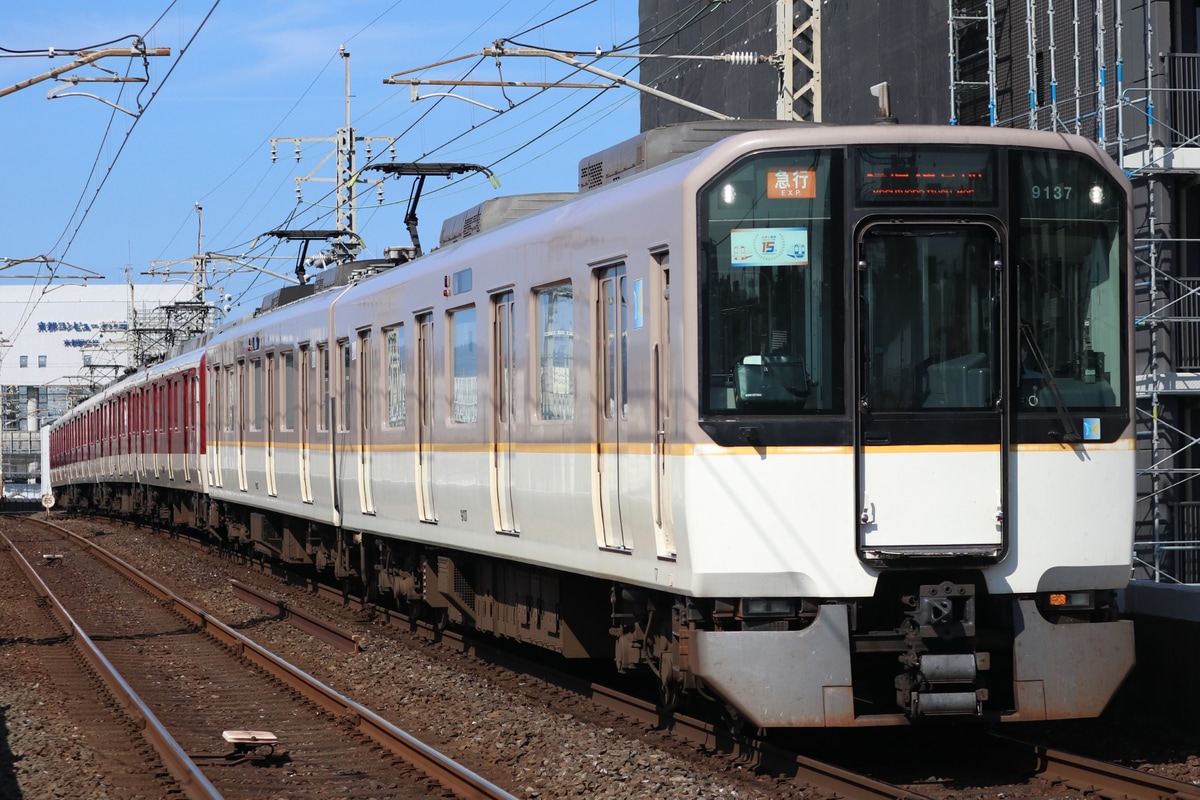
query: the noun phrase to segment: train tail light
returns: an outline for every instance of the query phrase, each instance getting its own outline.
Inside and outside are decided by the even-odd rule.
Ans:
[[[796,604],[794,599],[788,598],[744,598],[741,602],[741,616],[745,618],[758,617],[793,617],[796,613]]]
[[[1085,591],[1053,592],[1045,595],[1046,606],[1054,610],[1066,611],[1079,610],[1089,610],[1095,608],[1094,594],[1091,590]]]

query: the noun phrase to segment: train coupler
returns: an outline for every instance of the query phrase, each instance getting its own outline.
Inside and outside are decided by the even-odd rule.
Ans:
[[[922,585],[916,595],[906,597],[905,602],[909,606],[903,626],[907,648],[899,659],[905,670],[895,677],[896,700],[910,718],[939,715],[980,715],[989,692],[981,684],[981,674],[990,669],[990,653],[973,651],[976,628],[975,586],[947,582]]]
[[[897,703],[905,709],[910,717],[956,714],[961,715],[981,715],[983,703],[988,699],[988,689],[978,686],[979,674],[990,668],[990,657],[988,653],[956,653],[938,654],[924,653],[919,655],[911,654],[902,660],[913,662],[910,668],[896,677]]]

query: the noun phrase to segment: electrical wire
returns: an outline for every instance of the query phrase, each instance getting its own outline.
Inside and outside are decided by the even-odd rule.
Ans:
[[[699,0],[675,13],[663,23],[668,25],[678,20],[686,20],[669,33],[653,40],[659,50],[666,43],[679,37],[681,33],[706,19],[715,8],[703,0]],[[518,147],[510,150],[490,163],[489,168],[501,164],[534,146],[555,131],[565,126],[598,100],[602,91],[557,120],[536,136]],[[389,146],[381,148],[379,154],[368,161],[360,170],[382,158],[388,150],[406,137],[437,108],[444,98],[439,99],[395,137],[390,137]],[[434,154],[445,150],[479,128],[491,124],[502,115],[498,115],[454,136],[422,154],[417,160],[423,160]],[[307,211],[317,212],[324,209],[323,213],[316,214],[313,225],[330,218],[336,212],[336,207],[321,205],[337,191],[332,189],[316,200],[306,202]],[[594,4],[596,0],[590,0],[572,9],[502,40],[520,45],[515,39]],[[457,186],[471,178],[459,178],[442,187],[428,191],[427,196],[454,191]],[[549,90],[543,88],[530,97],[512,104],[512,110],[524,105]],[[465,79],[485,61],[487,57],[480,57],[465,73],[461,79]],[[636,36],[619,46],[614,45],[612,51],[616,51],[638,40]],[[629,75],[641,65],[641,59],[623,74]],[[289,219],[295,219],[298,206],[289,215]],[[372,25],[389,12],[385,12],[371,22]],[[358,35],[371,26],[367,25],[354,35]],[[581,70],[577,69],[568,74],[576,74]],[[556,52],[578,52],[562,50]],[[710,39],[714,32],[704,39]]]
[[[31,296],[14,334],[19,335],[31,318],[39,300],[48,291],[56,276],[58,267],[63,261],[115,167],[139,122],[174,70],[219,5],[221,0],[215,0],[214,4],[198,26],[190,39],[181,49],[178,57],[168,70],[145,104],[139,110],[103,175],[62,250],[48,270],[46,284],[35,299],[32,295],[37,286],[36,279],[31,287]],[[99,158],[99,154],[91,173],[64,231],[50,250],[53,254],[66,235],[75,217],[91,183],[91,175],[95,175],[95,166]],[[115,111],[111,116],[98,152],[102,152],[111,132]],[[165,16],[165,12],[156,20],[155,25]],[[175,0],[167,8],[167,12],[174,5]]]

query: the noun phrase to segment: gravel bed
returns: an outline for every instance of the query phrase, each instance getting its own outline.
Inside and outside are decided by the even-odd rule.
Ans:
[[[95,540],[153,577],[309,673],[518,796],[533,798],[583,797],[590,798],[654,797],[663,800],[690,798],[802,798],[814,796],[790,784],[743,769],[726,757],[696,751],[658,732],[607,718],[584,700],[559,695],[549,706],[543,692],[510,672],[388,628],[355,625],[363,652],[345,655],[234,597],[228,585],[231,578],[257,585],[284,599],[289,591],[253,571],[134,527],[111,526]],[[68,519],[66,526],[83,534],[100,526]],[[253,720],[230,720],[228,728],[254,728]]]
[[[97,682],[74,682],[64,686],[54,678],[79,663],[70,644],[50,617],[37,604],[26,577],[8,553],[0,553],[0,766],[0,798],[49,798],[103,800],[161,799],[161,791],[149,796],[130,791],[129,783],[105,770],[136,768],[139,761],[149,770],[153,761],[148,745],[139,747],[124,743],[137,741],[131,725]],[[0,531],[11,533],[11,525],[0,520]],[[113,747],[122,752],[114,756]]]
[[[363,653],[342,654],[232,596],[230,578],[262,587],[271,595],[320,609],[323,604],[233,563],[173,542],[163,536],[132,527],[110,526],[96,540],[155,578],[325,682],[519,796],[533,798],[747,798],[807,798],[816,796],[785,781],[754,774],[725,756],[707,754],[653,730],[614,718],[574,695],[548,693],[539,683],[406,634],[358,620],[348,623],[361,637]],[[31,790],[30,775],[56,775],[64,761],[87,763],[86,751],[72,752],[79,732],[18,679],[0,681],[0,709],[8,725],[8,743],[25,797],[109,797],[97,785],[93,794]],[[1079,743],[1089,743],[1092,755],[1200,786],[1200,745],[1190,736],[1165,738],[1152,721],[1143,726],[1083,721],[1051,728],[1066,749],[1082,752]],[[0,647],[0,673],[21,675],[11,647]],[[102,530],[98,524],[67,519],[67,526],[82,533]],[[969,791],[936,791],[930,786],[920,789],[940,797],[983,796]],[[253,720],[230,720],[228,728],[254,728]],[[331,616],[346,625],[342,610],[327,604]],[[0,586],[0,601],[8,606],[12,588]],[[5,776],[0,773],[0,796],[4,796]],[[0,626],[0,645],[10,643]],[[23,730],[35,729],[27,745]]]

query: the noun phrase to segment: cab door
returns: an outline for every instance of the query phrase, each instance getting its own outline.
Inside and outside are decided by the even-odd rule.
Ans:
[[[1005,526],[1008,432],[1003,409],[1003,364],[1007,354],[1000,331],[1003,316],[1001,239],[998,230],[988,222],[934,221],[909,222],[890,220],[862,224],[857,234],[857,364],[856,463],[860,554],[869,559],[960,556],[997,558],[1002,554]]]

